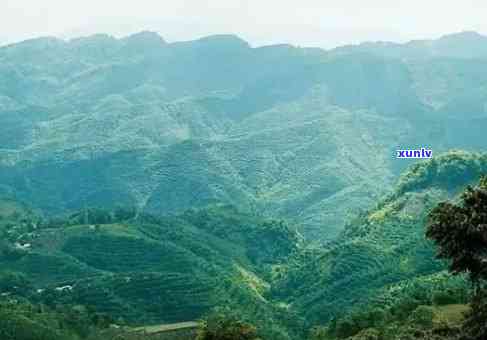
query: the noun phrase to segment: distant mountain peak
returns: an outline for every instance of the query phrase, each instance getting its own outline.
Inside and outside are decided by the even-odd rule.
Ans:
[[[157,32],[145,30],[128,36],[122,39],[124,42],[129,43],[139,43],[151,45],[157,44],[161,45],[162,44],[166,44],[166,42]]]
[[[479,39],[484,40],[482,39],[487,39],[487,36],[485,36],[475,31],[461,31],[463,32],[454,33],[445,35],[440,38],[440,40],[456,40],[475,39],[475,40]]]
[[[219,34],[217,35],[212,35],[198,39],[196,42],[203,44],[207,44],[211,46],[216,45],[223,46],[242,47],[246,48],[250,47],[249,43],[236,35],[230,34]]]
[[[434,55],[440,55],[452,57],[479,58],[485,58],[487,55],[487,37],[473,31],[466,31],[464,32],[456,33],[444,36],[437,40],[433,41]]]
[[[450,150],[424,162],[416,163],[403,173],[400,178],[397,192],[401,194],[408,191],[413,191],[426,188],[437,187],[444,188],[449,190],[462,188],[471,182],[478,181],[479,177],[487,170],[487,154],[483,153],[463,151],[464,150]]]
[[[363,52],[376,55],[403,59],[417,59],[443,57],[465,59],[472,59],[487,58],[487,36],[474,31],[464,31],[445,35],[437,39],[430,39],[414,40],[404,43],[380,42],[367,42],[356,45],[350,45],[336,48],[333,53],[354,53]]]
[[[92,35],[70,39],[69,43],[71,46],[79,48],[89,46],[93,47],[108,46],[115,46],[119,43],[118,39],[110,35],[106,34],[94,34]]]
[[[58,45],[62,45],[66,42],[61,39],[55,37],[49,36],[44,37],[34,38],[22,41],[18,43],[8,44],[4,46],[2,46],[2,48],[6,48],[13,47],[11,48],[19,47],[44,48],[46,48]]]

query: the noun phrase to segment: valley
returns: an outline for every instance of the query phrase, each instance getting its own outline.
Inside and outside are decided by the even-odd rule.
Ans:
[[[485,129],[487,121],[486,37],[469,32],[449,35],[436,40],[396,44],[368,43],[329,50],[282,45],[255,47],[235,35],[215,35],[192,41],[168,43],[156,33],[142,32],[121,39],[102,34],[74,39],[38,38],[0,48],[0,338],[11,339],[12,332],[25,329],[27,340],[146,339],[134,329],[151,333],[189,327],[192,338],[219,331],[242,332],[250,339],[283,340],[401,340],[414,333],[421,339],[443,339],[435,331],[456,335],[472,306],[468,275],[450,275],[447,261],[436,259],[437,245],[425,237],[430,212],[444,201],[458,202],[468,187],[477,185],[487,170]],[[432,151],[434,157],[422,160],[397,159],[397,150],[422,149]],[[472,57],[465,46],[480,52]]]

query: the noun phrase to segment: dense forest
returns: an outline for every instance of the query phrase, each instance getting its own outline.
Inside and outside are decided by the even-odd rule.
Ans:
[[[471,31],[434,40],[397,44],[370,43],[328,50],[280,45],[255,48],[236,36],[219,35],[186,42],[168,43],[156,33],[144,32],[123,38],[99,35],[69,40],[42,38],[0,47],[0,340],[140,340],[144,339],[253,340],[403,340],[408,339],[487,340],[487,229],[487,140],[484,136],[487,123],[487,38]],[[435,157],[417,161],[395,159],[396,148],[429,147]]]
[[[169,324],[196,319],[199,324],[191,335],[206,339],[409,339],[458,339],[483,339],[485,322],[483,278],[486,268],[483,257],[487,196],[487,179],[478,180],[487,169],[487,155],[461,152],[453,152],[413,166],[399,180],[396,189],[370,209],[351,221],[336,240],[318,247],[305,241],[295,228],[282,220],[271,220],[224,205],[214,205],[201,209],[193,209],[176,216],[159,217],[120,207],[112,211],[90,208],[62,217],[46,218],[23,204],[10,200],[2,200],[0,225],[2,232],[0,277],[2,324],[5,339],[97,339],[112,336],[130,339],[145,336],[138,331],[145,325]],[[465,174],[452,183],[453,174],[460,170]]]

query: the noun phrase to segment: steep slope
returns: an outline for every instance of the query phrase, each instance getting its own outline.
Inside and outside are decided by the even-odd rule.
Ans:
[[[466,185],[477,181],[481,174],[487,173],[487,156],[483,154],[467,153],[458,151],[445,154],[426,162],[419,163],[414,166],[401,177],[393,193],[383,200],[374,208],[368,211],[347,226],[339,238],[324,249],[308,250],[291,262],[288,271],[282,275],[283,280],[272,288],[277,296],[293,296],[288,301],[312,322],[325,322],[337,315],[382,296],[389,286],[398,285],[409,280],[436,274],[445,269],[444,263],[434,259],[434,247],[424,237],[425,218],[430,209],[441,201],[452,198],[464,189]]]
[[[96,210],[89,210],[60,221],[39,222],[25,215],[11,213],[12,203],[4,203],[2,211],[10,210],[0,224],[4,237],[0,249],[1,273],[17,273],[26,281],[22,285],[0,282],[2,294],[20,294],[49,305],[83,305],[129,323],[142,325],[196,320],[217,306],[226,306],[268,324],[279,324],[279,313],[285,315],[286,311],[266,299],[273,266],[279,266],[296,248],[299,240],[286,224],[276,221],[265,221],[251,215],[240,213],[232,207],[215,206],[202,210],[193,210],[177,217],[157,219],[149,216],[125,219],[134,213],[108,213]],[[281,336],[286,336],[283,330]]]
[[[376,306],[408,310],[408,306],[400,306],[401,298],[413,294],[416,298],[429,300],[434,292],[444,293],[445,289],[461,295],[464,284],[461,279],[451,280],[444,274],[445,264],[434,259],[434,248],[424,237],[424,222],[429,209],[442,200],[453,198],[468,184],[476,182],[480,175],[487,172],[487,155],[454,150],[431,160],[418,163],[402,175],[392,193],[349,224],[336,240],[321,248],[299,247],[300,237],[282,222],[262,220],[254,215],[241,213],[231,207],[217,206],[191,210],[175,217],[158,218],[143,216],[133,219],[135,211],[115,211],[111,213],[89,209],[71,216],[67,220],[44,222],[24,205],[5,199],[0,205],[0,224],[3,235],[0,245],[1,277],[0,288],[3,293],[19,294],[50,305],[86,305],[117,319],[140,325],[194,320],[215,307],[225,307],[254,322],[272,339],[300,338],[309,325],[324,324],[331,319],[368,304]]]
[[[412,59],[445,58],[470,59],[487,58],[487,37],[471,30],[457,33],[445,35],[435,40],[415,40],[405,44],[401,44],[384,42],[369,42],[357,45],[341,47],[336,49],[336,52],[345,53],[352,51],[358,51],[390,57]]]
[[[485,122],[485,59],[481,51],[473,52],[479,59],[466,59],[461,56],[429,53],[425,58],[407,59],[358,47],[327,52],[284,45],[253,48],[236,36],[220,35],[182,43],[167,43],[155,33],[144,32],[122,39],[99,35],[66,41],[53,38],[36,39],[0,48],[0,194],[28,202],[49,214],[75,211],[87,205],[111,208],[116,205],[135,206],[141,211],[159,214],[180,213],[191,207],[203,207],[209,203],[224,202],[269,216],[290,218],[308,239],[332,240],[342,228],[349,214],[359,208],[369,208],[371,203],[387,191],[387,187],[409,162],[393,160],[396,148],[431,147],[436,154],[456,146],[475,151],[487,147],[482,128]],[[433,42],[436,47],[453,38],[455,48],[472,44],[469,34]]]

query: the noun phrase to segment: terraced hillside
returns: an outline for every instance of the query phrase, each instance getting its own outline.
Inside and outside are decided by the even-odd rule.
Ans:
[[[378,307],[385,308],[394,296],[414,283],[424,287],[420,292],[426,295],[434,289],[446,291],[448,277],[440,273],[446,269],[445,263],[434,259],[435,252],[432,244],[425,239],[425,218],[431,208],[441,201],[453,198],[469,184],[476,183],[481,175],[487,173],[487,158],[485,154],[467,153],[458,151],[448,153],[428,161],[419,163],[403,174],[393,192],[378,203],[376,207],[366,212],[348,225],[338,239],[322,249],[309,249],[291,261],[287,272],[283,274],[281,282],[276,282],[273,292],[277,296],[284,297],[311,322],[324,324],[332,318],[365,304],[375,302]]]
[[[142,326],[163,323],[173,323],[197,320],[217,306],[238,309],[242,315],[250,315],[264,323],[281,323],[279,314],[285,315],[286,311],[267,298],[273,266],[281,266],[296,248],[299,241],[297,234],[282,222],[262,220],[252,215],[244,214],[231,207],[213,206],[203,210],[193,210],[177,217],[159,219],[148,216],[125,220],[103,212],[91,210],[72,216],[67,220],[36,223],[26,217],[16,220],[11,214],[0,221],[1,231],[5,237],[1,244],[0,254],[2,293],[23,295],[32,300],[55,306],[61,305],[72,306],[81,305],[107,315],[119,322]]]
[[[0,48],[0,195],[27,202],[49,214],[76,211],[86,206],[135,206],[141,211],[158,214],[181,213],[189,208],[222,202],[274,217],[291,219],[309,240],[333,239],[342,228],[345,220],[359,208],[367,208],[380,197],[407,163],[394,160],[395,148],[431,146],[435,153],[459,146],[469,149],[486,148],[482,127],[485,121],[485,54],[458,55],[456,46],[476,45],[474,51],[481,51],[485,41],[467,35],[447,36],[435,42],[432,53],[415,53],[416,45],[357,47],[327,51],[282,45],[254,48],[235,36],[214,36],[183,43],[167,43],[156,33],[143,32],[123,39],[100,35],[65,41],[53,38],[42,38]],[[420,51],[429,51],[426,43]]]
[[[393,191],[374,207],[351,221],[336,240],[320,247],[303,244],[300,235],[283,221],[263,220],[256,215],[240,212],[233,207],[218,205],[189,210],[177,216],[160,218],[138,214],[134,209],[109,211],[86,209],[63,220],[44,221],[22,204],[4,200],[0,205],[0,224],[3,237],[0,243],[0,292],[25,296],[34,301],[50,305],[83,306],[111,316],[116,322],[142,326],[193,321],[212,310],[223,310],[255,324],[270,339],[302,338],[313,325],[324,325],[330,320],[369,306],[396,313],[394,317],[413,312],[410,305],[404,305],[403,300],[414,296],[416,304],[429,304],[436,299],[455,304],[467,302],[466,284],[462,277],[453,278],[445,272],[445,264],[434,259],[434,247],[424,237],[425,218],[429,210],[443,200],[454,198],[470,183],[475,183],[482,174],[487,172],[486,154],[452,151],[428,161],[417,163],[402,175]]]

